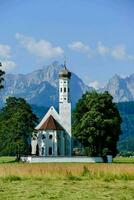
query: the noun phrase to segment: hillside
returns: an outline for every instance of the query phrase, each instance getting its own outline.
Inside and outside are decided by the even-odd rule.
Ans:
[[[122,124],[122,134],[120,138],[119,145],[118,143],[119,150],[132,151],[134,151],[134,102],[122,102],[117,104],[120,114],[122,118],[123,123]]]

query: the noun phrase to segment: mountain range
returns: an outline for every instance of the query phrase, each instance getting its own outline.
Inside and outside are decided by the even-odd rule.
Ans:
[[[38,106],[43,106],[48,107],[52,105],[53,105],[58,108],[58,74],[60,70],[63,67],[56,61],[49,65],[45,66],[38,70],[32,72],[28,74],[6,74],[5,77],[4,89],[0,92],[0,106],[2,106],[8,96],[12,96],[21,97],[25,98],[30,104],[34,104]],[[110,93],[113,97],[115,102],[119,102],[134,101],[134,74],[133,74],[128,77],[124,78],[119,77],[121,76],[116,75],[110,79],[104,88],[99,90],[101,92],[105,91],[109,91]],[[92,91],[94,88],[88,86],[74,73],[72,73],[72,77],[70,82],[71,86],[71,96],[72,106],[74,107],[76,103],[81,96],[85,91]]]
[[[12,96],[20,97],[24,98],[31,104],[35,104],[35,105],[48,107],[52,105],[53,105],[58,108],[58,83],[59,75],[58,75],[60,70],[63,66],[59,64],[59,63],[55,61],[50,65],[45,66],[41,69],[35,71],[28,74],[6,74],[5,77],[4,89],[0,92],[0,105],[1,107],[4,103],[7,97]],[[76,74],[72,73],[72,77],[70,82],[71,88],[71,96],[72,106],[74,107],[76,103],[83,93],[87,91],[91,91],[93,88],[89,87],[86,85],[84,83]]]

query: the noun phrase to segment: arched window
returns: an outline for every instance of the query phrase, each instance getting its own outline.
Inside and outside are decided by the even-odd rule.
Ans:
[[[52,147],[49,147],[49,155],[52,155]]]
[[[64,87],[64,93],[66,93],[66,87]]]
[[[46,138],[44,134],[42,134],[42,139],[45,139]]]
[[[49,135],[49,139],[52,139],[52,135]]]

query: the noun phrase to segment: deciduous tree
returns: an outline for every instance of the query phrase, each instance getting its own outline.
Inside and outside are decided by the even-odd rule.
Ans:
[[[110,154],[114,156],[116,155],[117,151],[117,142],[121,133],[121,118],[115,103],[113,103],[113,99],[111,95],[107,92],[102,93],[98,93],[95,91],[92,92],[88,92],[82,96],[82,97],[78,102],[76,106],[76,108],[74,112],[73,125],[73,133],[75,138],[88,150],[88,154],[91,156],[105,156],[106,154]]]
[[[9,97],[6,101],[6,103],[5,107],[1,110],[0,115],[0,154],[3,155],[16,155],[17,159],[19,160],[21,155],[27,154],[29,153],[30,145],[30,139],[33,131],[37,122],[37,118],[35,114],[32,111],[30,106],[24,99],[20,98],[13,97]]]

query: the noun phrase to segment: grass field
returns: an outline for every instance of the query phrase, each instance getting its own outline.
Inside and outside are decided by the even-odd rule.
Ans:
[[[30,164],[18,163],[14,162],[14,158],[8,157],[0,157],[0,199],[13,200],[25,200],[29,199],[36,200],[45,200],[49,199],[66,200],[75,200],[80,199],[85,200],[89,199],[98,200],[104,199],[111,200],[117,199],[118,200],[134,200],[134,158],[126,158],[123,164],[123,158],[116,158],[112,164],[91,164],[65,163],[57,164],[59,163],[43,164]]]

